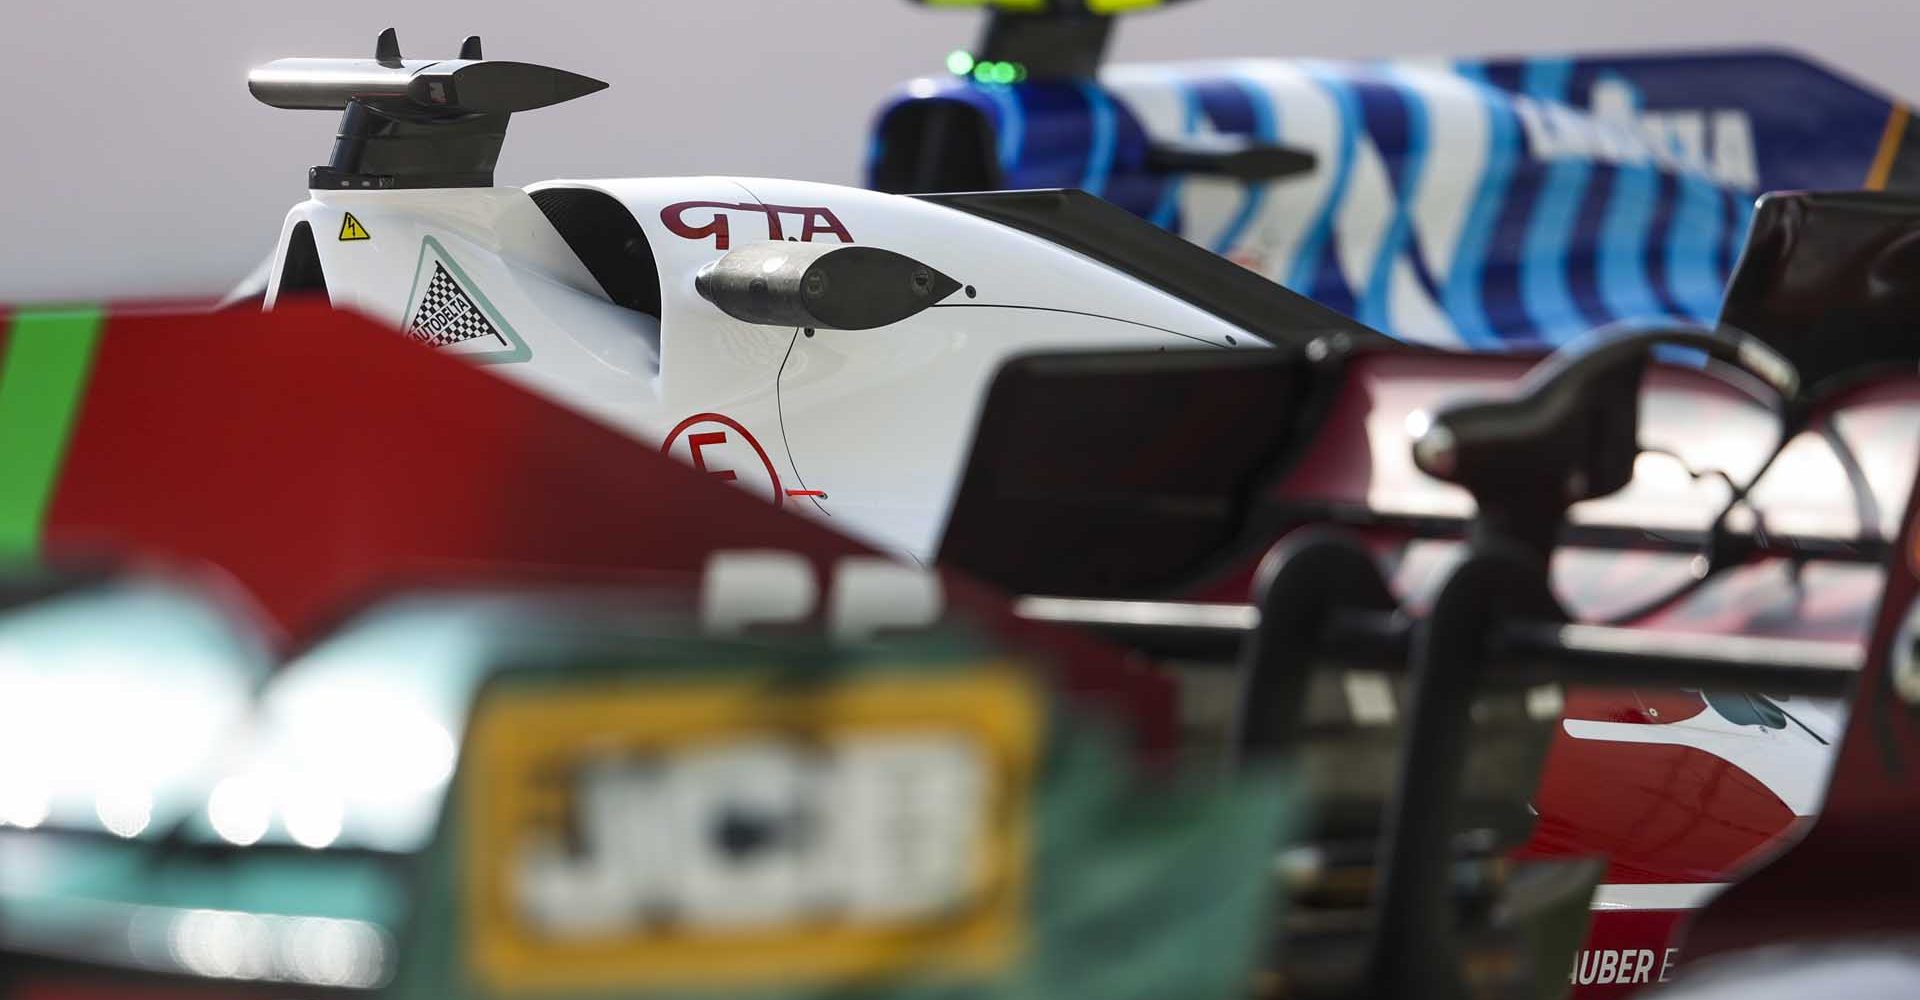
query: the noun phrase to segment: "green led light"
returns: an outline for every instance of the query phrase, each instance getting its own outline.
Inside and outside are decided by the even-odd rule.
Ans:
[[[983,60],[971,63],[971,74],[960,73],[959,60],[950,58],[949,65],[959,75],[970,75],[977,82],[983,84],[1008,85],[1025,81],[1028,77],[1028,69],[1022,64],[1009,61],[1004,62],[987,60]]]
[[[950,72],[957,76],[967,76],[974,70],[976,62],[973,56],[965,50],[955,50],[946,58],[946,65]]]

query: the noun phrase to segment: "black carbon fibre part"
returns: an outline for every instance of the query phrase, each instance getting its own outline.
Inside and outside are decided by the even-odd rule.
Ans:
[[[921,195],[926,200],[1017,229],[1079,253],[1189,303],[1278,346],[1303,346],[1316,338],[1345,333],[1357,343],[1385,342],[1385,335],[1082,190],[1045,190]]]

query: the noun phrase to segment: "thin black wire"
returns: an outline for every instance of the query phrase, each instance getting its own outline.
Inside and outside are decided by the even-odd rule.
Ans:
[[[1777,441],[1759,467],[1744,484],[1736,483],[1730,474],[1720,469],[1696,470],[1674,451],[1663,448],[1642,448],[1643,453],[1660,455],[1674,459],[1694,481],[1717,477],[1729,485],[1730,495],[1726,504],[1712,521],[1698,557],[1705,561],[1705,568],[1677,587],[1603,620],[1606,625],[1625,625],[1660,611],[1693,594],[1723,571],[1745,563],[1749,557],[1746,551],[1730,557],[1734,542],[1727,530],[1727,522],[1734,510],[1746,503],[1750,495],[1788,446],[1804,429],[1806,409],[1782,398],[1776,406],[1781,431]],[[1754,533],[1764,543],[1766,533],[1764,520],[1759,511],[1750,507],[1755,519]]]

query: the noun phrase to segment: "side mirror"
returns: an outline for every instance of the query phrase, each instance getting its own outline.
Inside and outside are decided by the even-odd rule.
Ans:
[[[1427,475],[1463,486],[1476,498],[1480,521],[1547,554],[1570,505],[1612,493],[1632,480],[1638,445],[1638,401],[1644,365],[1656,347],[1671,346],[1700,351],[1746,373],[1778,398],[1783,412],[1799,392],[1800,379],[1792,364],[1757,339],[1732,329],[1618,326],[1597,331],[1559,350],[1531,371],[1511,398],[1462,402],[1413,416],[1413,459]]]
[[[698,293],[731,317],[747,323],[788,328],[804,327],[835,330],[867,330],[900,322],[947,298],[962,287],[958,281],[910,257],[877,247],[768,241],[736,248],[700,269],[695,281]]]
[[[1236,136],[1156,139],[1149,144],[1146,161],[1149,168],[1159,173],[1182,173],[1222,177],[1249,183],[1269,182],[1312,173],[1319,162],[1313,151],[1277,145],[1255,143]]]

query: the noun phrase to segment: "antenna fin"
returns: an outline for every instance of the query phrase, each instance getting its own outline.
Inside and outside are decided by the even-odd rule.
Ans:
[[[385,66],[399,66],[402,60],[401,50],[397,38],[397,31],[392,27],[388,27],[377,38],[375,60]]]
[[[462,43],[459,55],[459,59],[477,61],[483,59],[481,37],[477,35],[470,35]]]

